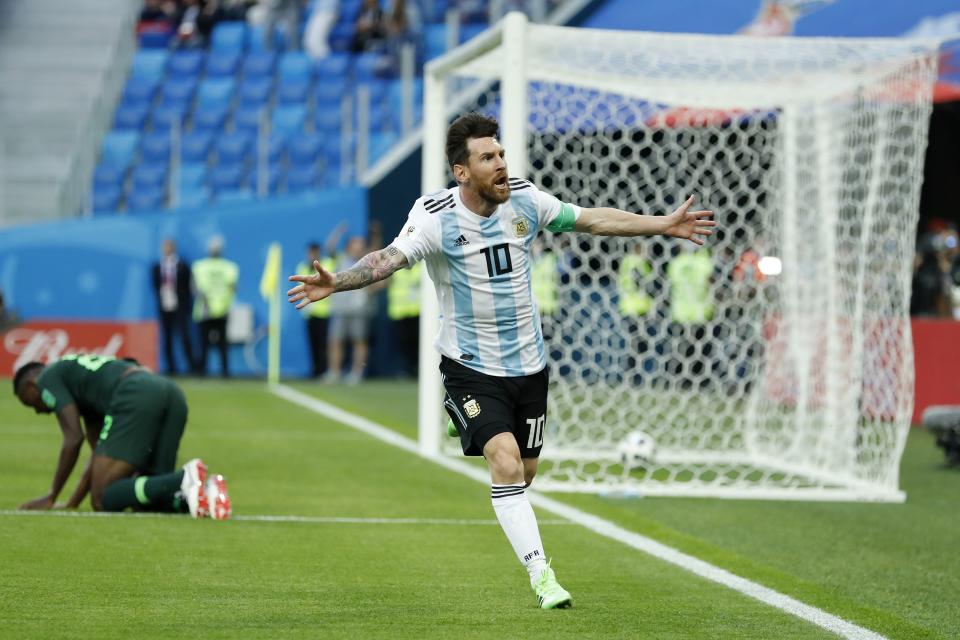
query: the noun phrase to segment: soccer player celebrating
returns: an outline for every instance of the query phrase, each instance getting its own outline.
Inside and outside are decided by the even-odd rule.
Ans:
[[[75,466],[84,438],[94,451],[76,489],[64,506],[71,509],[79,506],[89,492],[95,511],[122,511],[126,509],[161,512],[188,512],[194,517],[228,518],[232,509],[223,476],[208,474],[204,462],[196,457],[174,472],[175,462],[188,411],[183,393],[174,383],[145,369],[132,361],[97,355],[83,354],[67,356],[47,366],[31,361],[18,369],[13,380],[14,393],[23,405],[41,414],[56,413],[63,439],[50,493],[20,505],[22,509],[51,509]]]
[[[417,199],[400,234],[387,248],[368,254],[350,269],[332,275],[315,262],[316,274],[289,278],[300,283],[288,291],[289,300],[301,308],[334,293],[368,286],[423,259],[436,287],[441,314],[441,329],[435,344],[440,353],[446,409],[457,428],[465,456],[483,455],[490,470],[493,509],[519,560],[527,570],[540,607],[546,609],[571,607],[571,595],[559,585],[544,552],[535,515],[525,493],[536,472],[545,432],[548,378],[540,318],[532,295],[530,246],[539,230],[584,232],[596,235],[633,236],[663,235],[686,239],[700,246],[715,224],[710,211],[688,211],[692,197],[668,216],[639,215],[611,208],[584,208],[557,200],[525,180],[508,176],[503,148],[498,141],[499,122],[476,112],[459,117],[448,129],[445,154],[458,185]]]

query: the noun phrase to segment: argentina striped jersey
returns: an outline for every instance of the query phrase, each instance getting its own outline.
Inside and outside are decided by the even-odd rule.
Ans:
[[[458,186],[420,197],[411,209],[407,222],[392,244],[405,255],[410,265],[423,259],[436,288],[440,310],[440,330],[435,345],[440,353],[482,373],[499,377],[531,375],[547,366],[539,313],[532,293],[530,247],[540,228],[571,229],[581,209],[540,191],[527,180],[510,178],[510,200],[500,206],[487,218],[474,214],[462,202]]]

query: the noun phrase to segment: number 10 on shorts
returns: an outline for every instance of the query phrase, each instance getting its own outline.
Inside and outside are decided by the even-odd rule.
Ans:
[[[537,418],[526,419],[526,422],[529,427],[529,433],[527,445],[527,449],[538,447],[543,444],[543,434],[545,423],[545,414]]]

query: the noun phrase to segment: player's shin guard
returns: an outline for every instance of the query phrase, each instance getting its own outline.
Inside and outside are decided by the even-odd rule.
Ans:
[[[528,571],[532,584],[538,577],[547,563],[535,515],[524,490],[524,483],[504,485],[492,485],[491,494],[493,507],[498,520],[520,561]]]

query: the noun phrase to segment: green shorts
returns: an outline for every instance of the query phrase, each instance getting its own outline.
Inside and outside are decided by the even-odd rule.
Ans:
[[[182,392],[175,384],[164,378],[147,372],[137,372],[121,380],[113,394],[96,449],[96,454],[128,462],[142,473],[152,475],[168,473],[174,469],[179,445],[186,423],[188,411],[186,401]]]

